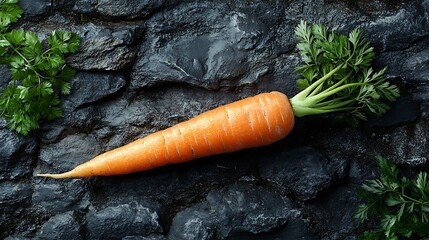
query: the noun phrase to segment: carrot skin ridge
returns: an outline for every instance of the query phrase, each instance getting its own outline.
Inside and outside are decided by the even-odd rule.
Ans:
[[[151,169],[169,164],[180,163],[212,155],[232,152],[244,149],[268,145],[284,138],[290,133],[294,126],[294,113],[288,98],[285,94],[276,91],[268,93],[264,93],[230,103],[208,111],[188,120],[138,139],[130,143],[99,155],[67,172],[58,174],[38,174],[37,176],[56,178],[72,178],[96,176],[105,176],[127,174]]]

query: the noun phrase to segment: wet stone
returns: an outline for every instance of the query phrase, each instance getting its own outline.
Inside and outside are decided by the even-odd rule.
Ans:
[[[395,102],[391,103],[390,108],[384,115],[370,118],[362,124],[368,127],[383,127],[396,126],[402,124],[415,122],[419,118],[420,114],[420,105],[418,101],[413,99],[409,96],[400,96]]]
[[[268,161],[262,161],[260,172],[261,177],[273,183],[284,192],[302,201],[313,199],[321,191],[330,187],[335,177],[334,173],[342,170],[335,170],[333,171],[325,166],[327,161],[321,154],[311,147],[300,147],[278,155]]]
[[[65,212],[51,217],[48,221],[43,224],[40,234],[35,239],[77,239],[75,240],[83,239],[80,234],[79,230],[80,226],[73,215],[73,212]]]
[[[42,207],[46,212],[53,213],[60,213],[75,210],[82,210],[88,207],[87,195],[85,193],[85,186],[82,180],[77,179],[75,180],[67,181],[66,183],[62,184],[57,181],[52,181],[37,185],[34,190],[32,197],[33,204],[39,207]]]
[[[141,205],[140,203],[132,202],[133,203],[122,204],[103,208],[99,210],[91,209],[87,215],[87,230],[91,238],[96,239],[103,239],[110,238],[119,239],[128,236],[147,236],[154,233],[162,233],[162,228],[158,222],[158,215],[155,209]]]
[[[107,97],[117,92],[125,86],[126,82],[125,78],[123,74],[119,74],[111,73],[113,74],[94,72],[78,72],[75,77],[71,81],[71,88],[73,89],[70,95],[65,96],[61,106],[67,111],[72,111],[79,107],[83,105],[89,104],[99,100]]]
[[[420,146],[428,146],[429,138],[429,124],[427,120],[418,123],[401,126],[384,134],[378,134],[375,136],[378,141],[386,147],[381,155],[397,163],[407,165],[413,167],[426,166],[429,162],[429,152],[428,148]]]
[[[144,18],[153,13],[161,7],[165,7],[177,1],[167,0],[155,0],[157,1],[145,0],[140,1],[138,0],[121,0],[117,1],[103,0],[93,1],[95,0],[77,0],[72,10],[78,13],[89,14],[97,14],[105,18],[114,19],[119,18],[124,19],[129,19]]]
[[[356,185],[346,186],[342,185],[336,188],[332,191],[325,195],[316,202],[311,203],[304,207],[303,214],[307,219],[313,231],[318,232],[321,240],[328,240],[357,239],[353,234],[359,226],[359,220],[354,218],[355,212],[359,203],[360,203],[356,194]]]
[[[47,14],[49,10],[52,6],[52,1],[50,0],[20,0],[19,3],[22,8],[23,8],[24,12],[23,17],[26,18],[32,19],[32,18]]]
[[[74,68],[81,70],[117,70],[129,67],[133,62],[137,53],[133,44],[136,42],[140,35],[140,28],[137,26],[128,26],[112,28],[91,23],[74,27],[72,31],[76,32],[82,38],[81,45],[81,50],[77,53],[72,55],[67,58],[67,63]]]
[[[166,238],[164,235],[152,234],[146,237],[140,236],[127,236],[121,239],[124,240],[167,240],[167,236]]]
[[[77,165],[81,163],[85,162],[91,158],[101,153],[101,148],[97,142],[94,136],[81,134],[76,134],[74,135],[70,135],[62,139],[58,142],[52,144],[46,145],[41,147],[39,157],[42,167],[39,171],[67,171],[73,168]],[[45,167],[48,165],[49,169]]]
[[[10,229],[10,223],[22,218],[27,214],[25,209],[29,204],[31,199],[32,191],[32,187],[29,183],[24,183],[10,182],[6,181],[4,182],[0,182],[0,228],[0,232],[9,232],[13,229]]]
[[[223,4],[213,5],[205,1],[196,7],[195,3],[185,4],[183,8],[173,9],[171,13],[155,16],[148,24],[148,32],[145,37],[147,41],[141,46],[138,59],[133,68],[131,88],[138,89],[170,82],[187,84],[202,87],[206,89],[217,89],[221,87],[234,87],[254,84],[264,78],[264,75],[269,74],[270,65],[262,61],[263,56],[267,56],[269,49],[258,49],[259,45],[267,41],[270,35],[267,24],[271,22],[264,22],[259,18],[252,15],[249,9],[238,12],[228,11],[228,7]],[[158,35],[166,29],[159,29],[158,20],[167,17],[171,20],[162,19],[172,24],[166,28],[171,28],[170,32],[161,39]],[[187,18],[182,18],[185,11],[191,11]],[[203,10],[210,9],[209,16]],[[184,29],[183,25],[189,25],[189,28]],[[170,40],[165,45],[165,40]]]
[[[381,51],[392,51],[405,50],[413,45],[411,44],[427,34],[428,25],[426,20],[428,16],[428,7],[423,6],[419,3],[416,3],[413,7],[405,6],[397,10],[386,16],[379,17],[369,24],[368,29],[364,30],[370,37],[372,43]]]
[[[3,91],[3,90],[9,83],[11,79],[10,71],[8,69],[5,64],[0,64],[0,74],[1,78],[0,83],[0,90]]]
[[[29,174],[32,170],[32,164],[35,158],[35,154],[37,147],[37,143],[35,138],[31,136],[25,137],[14,132],[7,128],[6,122],[1,118],[0,123],[0,180],[5,179],[11,179],[23,176]]]
[[[416,82],[421,83],[428,82],[429,80],[429,49],[425,49],[423,50],[418,52],[411,55],[406,59],[405,60],[403,65],[402,66],[402,70],[405,74],[404,75],[405,80],[408,81]]]
[[[294,211],[291,203],[288,199],[261,187],[256,187],[246,184],[236,184],[222,189],[213,191],[208,194],[206,200],[195,205],[180,212],[174,217],[169,234],[169,239],[224,239],[236,232],[246,232],[256,234],[268,231],[283,225],[293,216]]]

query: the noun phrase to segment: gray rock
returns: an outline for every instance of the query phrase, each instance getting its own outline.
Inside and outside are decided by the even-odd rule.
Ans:
[[[31,202],[32,188],[31,184],[27,183],[13,182],[5,181],[0,183],[0,236],[8,236],[4,234],[10,234],[14,232],[21,224],[25,224],[27,221],[23,220],[28,217],[28,213],[26,208],[28,208]]]
[[[24,18],[33,19],[36,17],[39,17],[48,13],[48,12],[51,7],[52,1],[48,0],[22,0],[18,2],[23,9],[24,11]]]
[[[394,11],[387,15],[378,17],[374,21],[370,23],[368,27],[365,31],[370,37],[372,43],[381,51],[395,51],[407,49],[412,45],[412,43],[427,35],[428,28],[429,26],[426,20],[428,16],[429,3],[426,1],[421,1],[421,3],[417,3],[412,5],[404,6],[396,11]]]
[[[270,73],[270,63],[263,61],[262,56],[266,56],[268,49],[261,48],[262,44],[268,41],[270,34],[267,26],[268,22],[263,22],[246,11],[238,12],[227,11],[225,4],[216,4],[205,2],[197,4],[193,3],[187,4],[182,8],[173,9],[170,13],[156,16],[147,24],[149,29],[146,35],[148,41],[141,47],[138,60],[133,69],[132,75],[131,88],[136,89],[172,82],[188,84],[209,89],[217,89],[221,87],[234,87],[254,84]],[[169,34],[160,38],[159,33],[166,29],[159,29],[158,21],[165,17],[170,18],[170,20],[163,19],[163,21],[171,22]],[[193,12],[187,18],[183,17],[185,12]],[[183,25],[190,25],[184,32]],[[204,9],[210,10],[208,15]],[[167,44],[163,43],[168,40]]]
[[[11,80],[11,77],[10,72],[6,66],[7,65],[1,64],[0,65],[0,74],[1,78],[0,83],[0,91],[4,91],[2,90],[8,85]]]
[[[71,94],[64,97],[62,103],[61,107],[66,111],[72,111],[79,107],[92,103],[116,93],[120,90],[125,86],[126,82],[125,78],[123,74],[112,74],[92,72],[78,72],[75,77],[71,82],[71,86],[72,90]]]
[[[129,67],[133,62],[137,53],[133,45],[137,40],[139,38],[141,29],[137,26],[111,27],[111,28],[90,23],[84,25],[73,27],[71,30],[77,33],[82,38],[81,45],[81,50],[77,53],[68,57],[67,59],[67,63],[74,68],[81,70],[117,70]]]
[[[316,201],[304,207],[303,212],[304,217],[306,217],[313,231],[318,232],[320,236],[320,239],[326,240],[357,239],[353,234],[359,226],[359,220],[355,219],[354,215],[359,202],[356,192],[356,185],[346,186],[342,185],[336,188],[332,191],[320,198]]]
[[[54,181],[51,183],[44,182],[46,183],[36,185],[32,198],[33,204],[44,209],[44,211],[51,214],[54,213],[63,213],[68,211],[77,210],[83,210],[88,207],[88,203],[87,199],[88,197],[85,192],[84,182],[81,180],[76,179],[76,180],[67,181],[67,182],[63,184]]]
[[[101,148],[94,137],[90,135],[77,135],[70,135],[64,138],[60,141],[56,143],[51,144],[44,146],[40,149],[40,153],[39,158],[41,162],[45,165],[49,165],[52,169],[49,171],[66,171],[70,170],[77,165],[84,162],[97,155],[101,152]],[[42,170],[47,171],[44,167]]]
[[[14,237],[17,239],[26,239],[26,237],[33,236],[39,227],[41,216],[40,212],[36,206],[32,205],[31,196],[33,191],[31,183],[27,183],[17,180],[12,181],[0,181],[0,238],[4,239],[8,236]]]
[[[6,240],[29,240],[30,238],[23,237],[19,236],[9,236],[4,239]]]
[[[231,240],[258,240],[262,239],[267,240],[284,240],[288,239],[301,240],[319,240],[320,238],[309,230],[307,224],[302,219],[298,218],[289,219],[286,225],[276,229],[276,230],[264,233],[257,234],[242,232],[234,233],[226,239]]]
[[[38,235],[36,239],[75,239],[77,240],[82,238],[79,232],[80,226],[73,215],[73,212],[62,213],[51,217],[48,221],[43,224],[40,234]]]
[[[291,194],[295,198],[301,201],[306,201],[314,198],[319,192],[324,190],[331,186],[335,178],[335,171],[331,171],[326,165],[327,161],[321,154],[311,147],[301,147],[292,150],[280,155],[272,156],[275,158],[263,162],[260,167],[260,173],[261,177],[273,183],[287,194]]]
[[[429,84],[425,84],[427,85],[420,86],[415,93],[415,98],[417,98],[420,102],[421,103],[420,107],[421,117],[427,119],[429,118],[429,102],[425,100],[428,99],[429,95]]]
[[[429,74],[428,70],[429,66],[429,49],[424,49],[424,50],[414,53],[404,60],[404,65],[403,63],[401,71],[402,70],[404,74],[404,78],[408,81],[412,82],[421,83],[428,82],[429,80],[428,74]]]
[[[171,3],[175,3],[177,1],[167,0],[159,0],[153,1],[143,0],[145,1],[129,0],[112,1],[104,0],[77,0],[72,10],[78,13],[89,14],[98,14],[104,18],[113,19],[121,18],[122,19],[128,19],[145,18],[149,15],[155,12],[162,7],[168,7]]]
[[[0,123],[0,180],[7,179],[13,179],[18,177],[22,177],[31,173],[33,161],[35,160],[35,155],[37,148],[38,144],[35,138],[31,136],[25,137],[16,133],[11,131],[7,126],[4,120],[1,118]]]
[[[90,238],[95,239],[117,239],[132,235],[136,235],[147,236],[153,233],[162,233],[162,228],[158,222],[158,216],[156,209],[152,209],[149,207],[144,206],[137,202],[130,203],[107,207],[99,210],[91,209],[87,216],[87,228]]]
[[[420,105],[418,101],[413,99],[409,96],[400,96],[395,102],[391,103],[390,109],[384,115],[370,118],[362,124],[368,127],[386,127],[415,122],[420,116]]]
[[[198,239],[205,240],[212,239],[216,239],[216,224],[217,216],[211,213],[210,205],[209,207],[207,202],[203,202],[205,203],[195,205],[192,209],[189,209],[178,213],[173,219],[172,225],[169,234],[169,239],[187,239],[185,240]]]
[[[224,239],[234,232],[247,232],[255,234],[269,231],[285,224],[294,212],[292,204],[288,199],[281,196],[261,187],[255,187],[245,184],[238,184],[219,190],[210,192],[207,196],[206,200],[182,211],[177,214],[173,219],[169,234],[169,239]]]
[[[146,237],[140,236],[128,236],[121,239],[123,240],[167,240],[167,238],[163,235],[153,234]]]
[[[397,163],[415,167],[426,166],[429,162],[429,151],[427,147],[429,140],[429,125],[428,121],[423,121],[416,123],[398,127],[393,130],[381,134],[377,134],[373,137],[383,146],[382,156],[383,156]]]

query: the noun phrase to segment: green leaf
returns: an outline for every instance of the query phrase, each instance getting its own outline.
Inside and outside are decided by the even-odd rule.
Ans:
[[[359,219],[362,223],[363,222],[368,219],[368,216],[369,206],[365,204],[360,204],[357,209],[355,216],[355,218]]]
[[[9,61],[9,66],[12,68],[18,69],[22,69],[23,68],[25,64],[25,60],[19,56],[15,55],[16,56],[13,56],[8,59]]]
[[[52,31],[48,39],[49,46],[51,50],[52,51],[58,53],[56,54],[73,53],[80,49],[80,40],[77,34],[65,31]]]
[[[405,201],[402,199],[403,200],[399,199],[398,199],[392,196],[391,196],[387,198],[386,201],[387,206],[391,206],[390,207],[398,205],[403,203]]]
[[[380,228],[373,231],[370,233],[377,233],[382,232],[381,239],[403,239],[399,237],[413,237],[418,236],[422,239],[429,236],[429,193],[427,173],[421,172],[417,175],[416,179],[412,180],[400,175],[398,167],[392,162],[378,156],[379,164],[381,175],[378,179],[369,180],[359,189],[358,194],[361,198],[365,199],[367,202],[357,208],[355,216],[361,220],[366,217],[369,217],[371,211],[371,216],[380,216]]]
[[[28,98],[28,94],[29,88],[22,86],[18,86],[17,88],[19,91],[19,97],[20,99],[24,99]]]
[[[24,42],[25,38],[25,31],[23,29],[19,29],[17,30],[13,30],[5,35],[6,39],[11,43],[15,45],[19,45]]]
[[[392,229],[395,225],[397,221],[397,217],[393,215],[386,215],[382,218],[381,223],[381,225],[384,230],[385,234],[387,238],[391,238],[394,237],[394,232],[393,234]]]
[[[42,82],[39,87],[39,90],[42,97],[46,97],[51,95],[55,92],[54,91],[52,87],[52,84],[49,82],[45,82],[47,81],[43,82]]]
[[[3,32],[11,23],[15,23],[21,16],[23,12],[22,8],[18,5],[18,1],[14,0],[4,0],[0,2],[0,28],[1,28]]]
[[[50,64],[50,68],[52,69],[56,69],[61,67],[65,64],[65,60],[64,57],[54,54],[56,55],[51,55],[48,59],[48,63]]]
[[[383,76],[385,69],[374,73],[370,67],[375,56],[374,52],[360,30],[353,30],[348,36],[331,31],[320,24],[307,25],[306,21],[301,21],[295,29],[295,33],[299,41],[297,48],[304,64],[295,70],[303,76],[297,82],[298,88],[302,91],[290,99],[296,117],[318,114],[335,113],[335,120],[347,118],[351,126],[357,125],[359,121],[366,120],[369,115],[380,116],[390,109],[386,101],[393,101],[400,95],[397,87],[389,83]]]
[[[50,112],[49,113],[47,117],[48,120],[52,120],[58,118],[62,116],[62,112],[61,108],[57,107],[52,107]]]
[[[6,47],[10,46],[10,45],[9,41],[5,40],[6,39],[1,39],[0,42],[0,47]]]
[[[69,81],[73,79],[76,73],[76,71],[70,67],[69,66],[65,66],[62,70],[60,74],[60,77],[65,81]]]

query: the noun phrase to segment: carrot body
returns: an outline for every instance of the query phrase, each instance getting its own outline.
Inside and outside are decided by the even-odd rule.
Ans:
[[[292,108],[286,95],[279,92],[271,92],[261,94],[231,103],[203,113],[189,120],[166,129],[154,133],[123,146],[104,153],[100,155],[68,172],[57,174],[39,174],[39,176],[58,178],[65,178],[114,175],[124,174],[146,170],[169,164],[184,162],[211,155],[231,152],[243,149],[267,145],[277,141],[288,135],[294,126],[294,116]]]

